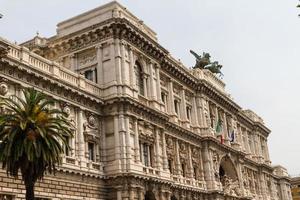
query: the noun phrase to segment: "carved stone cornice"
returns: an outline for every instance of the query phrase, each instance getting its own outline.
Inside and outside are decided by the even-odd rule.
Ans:
[[[162,69],[185,84],[190,88],[206,94],[210,97],[213,98],[229,110],[236,112],[241,108],[225,95],[215,89],[211,84],[204,80],[199,80],[186,69],[172,59],[169,55],[168,51],[132,24],[126,18],[113,18],[64,37],[50,41],[49,50],[60,54],[70,53],[80,49],[95,45],[108,38],[114,38],[123,39],[137,48],[150,57],[156,60],[156,62],[160,63]]]
[[[72,86],[65,84],[42,74],[41,72],[32,70],[27,67],[17,63],[9,62],[0,62],[0,77],[7,79],[16,84],[25,83],[33,87],[38,88],[47,93],[52,94],[58,97],[73,103],[78,106],[82,106],[97,113],[101,113],[99,107],[104,103],[100,99],[86,93],[82,91],[77,88],[73,88]]]

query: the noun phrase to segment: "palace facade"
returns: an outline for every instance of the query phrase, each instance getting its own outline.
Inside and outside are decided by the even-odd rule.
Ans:
[[[226,91],[224,82],[207,70],[187,68],[158,43],[156,33],[117,2],[112,2],[57,24],[57,35],[47,38],[37,36],[19,46],[4,39],[0,39],[0,95],[6,97],[14,94],[19,96],[23,87],[34,87],[58,100],[57,107],[65,111],[74,126],[75,137],[69,139],[71,150],[62,155],[63,164],[55,175],[47,175],[45,179],[36,185],[36,197],[43,199],[154,200],[291,200],[290,179],[285,168],[271,165],[267,142],[270,131],[259,116],[252,111],[242,109]],[[3,169],[0,173],[0,199],[24,199],[25,190],[21,181],[9,178]],[[221,129],[216,131],[217,125],[221,125]]]

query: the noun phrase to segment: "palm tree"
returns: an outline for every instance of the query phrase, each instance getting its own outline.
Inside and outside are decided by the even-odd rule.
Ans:
[[[26,200],[34,200],[34,186],[37,180],[43,178],[45,172],[54,173],[57,165],[61,164],[61,155],[64,151],[64,147],[70,148],[67,142],[67,138],[73,137],[71,126],[71,124],[67,119],[67,115],[60,110],[53,108],[55,101],[43,93],[37,91],[33,88],[22,90],[24,98],[21,98],[14,95],[8,98],[1,98],[0,107],[4,107],[7,111],[0,116],[0,160],[2,163],[2,168],[6,170],[8,175],[18,178],[19,169],[26,188]]]

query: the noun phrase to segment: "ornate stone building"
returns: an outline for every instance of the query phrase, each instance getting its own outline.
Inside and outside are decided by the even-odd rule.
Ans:
[[[153,200],[249,200],[291,200],[290,179],[284,167],[272,167],[269,155],[267,141],[270,131],[264,124],[263,120],[252,111],[242,109],[227,93],[223,81],[207,70],[188,68],[174,58],[157,41],[156,33],[117,2],[112,2],[62,22],[57,25],[57,35],[50,38],[35,37],[19,46],[0,38],[0,95],[6,97],[13,94],[19,95],[22,87],[34,87],[55,98],[60,102],[56,106],[67,112],[74,126],[75,137],[68,140],[73,149],[62,154],[63,164],[55,176],[48,176],[36,186],[36,195],[41,199]],[[24,188],[20,181],[7,177],[4,171],[0,171],[0,199],[24,199]],[[221,132],[215,133],[218,122],[222,127]]]

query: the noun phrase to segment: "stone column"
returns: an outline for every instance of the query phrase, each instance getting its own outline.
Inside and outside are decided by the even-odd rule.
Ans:
[[[118,189],[117,192],[117,200],[122,200],[122,193],[121,189]]]
[[[166,141],[165,132],[166,131],[162,130],[162,137],[163,145],[162,149],[163,153],[163,168],[164,170],[168,170],[168,165],[167,150]]]
[[[156,83],[157,93],[157,99],[160,104],[162,101],[161,96],[161,92],[160,77],[160,70],[158,66],[156,64],[155,67],[155,71],[157,79]]]
[[[242,144],[242,137],[240,129],[240,126],[236,124],[235,137],[236,135],[236,142],[239,146],[239,150],[241,150]]]
[[[179,151],[179,147],[178,140],[175,141],[176,155],[176,175],[181,175],[181,164]]]
[[[187,117],[186,106],[185,89],[186,88],[182,88],[181,93],[181,113],[180,117],[181,115],[181,121],[182,119],[185,123],[186,122],[188,121]]]
[[[101,135],[100,140],[101,148],[100,146],[101,152],[100,160],[106,162],[107,160],[107,153],[106,148],[107,150],[106,141],[106,136],[105,123],[104,120],[101,124],[100,122],[101,126]]]
[[[143,189],[140,189],[138,192],[138,200],[144,200],[144,193]]]
[[[125,144],[126,152],[126,159],[127,169],[130,169],[131,165],[131,153],[130,136],[130,127],[129,129],[130,123],[130,118],[129,116],[125,116],[125,142],[126,146]]]
[[[134,62],[133,51],[131,46],[128,46],[129,52],[130,69],[129,68],[130,74],[130,83],[131,87],[135,90],[135,92],[137,91],[136,78],[135,70],[134,68],[135,64]]]
[[[75,72],[76,71],[78,66],[77,65],[77,55],[73,53],[73,54],[70,55],[70,69]]]
[[[140,162],[140,155],[139,151],[140,153],[139,146],[139,140],[138,125],[138,119],[134,119],[134,145],[135,149],[134,147],[135,155],[135,162],[138,163]]]
[[[223,131],[222,131],[224,135],[225,143],[225,144],[229,145],[230,143],[230,139],[228,133],[229,131],[227,125],[227,116],[224,110],[223,115],[223,120],[224,118],[223,125]]]
[[[261,192],[263,199],[267,199],[267,183],[265,179],[265,174],[262,172],[261,171],[259,175],[260,175],[261,188]]]
[[[247,154],[249,154],[251,152],[250,149],[248,137],[248,131],[246,130],[245,129],[244,133],[246,141],[245,148]]]
[[[114,131],[115,147],[115,159],[117,162],[117,164],[120,164],[120,142],[119,127],[119,117],[120,116],[116,115],[114,117]],[[119,165],[118,168],[120,167]]]
[[[104,74],[103,67],[103,59],[102,61],[103,55],[103,48],[102,44],[98,44],[100,45],[96,46],[97,54],[97,68],[96,66],[97,72],[97,77],[98,83],[99,85],[103,85],[104,84],[104,80],[103,75]]]
[[[188,145],[188,164],[189,170],[188,168],[189,172],[189,176],[187,177],[192,178],[196,179],[196,177],[194,177],[194,169],[192,159],[192,154],[191,147],[192,146]]]
[[[160,140],[159,128],[156,127],[155,130],[155,143],[156,159],[156,166],[154,166],[158,169],[161,169],[161,162],[160,145],[159,138]]]
[[[125,54],[126,48],[125,50],[126,43],[123,41],[120,42],[120,46],[121,62],[122,60],[121,65],[121,82],[124,84],[129,85],[130,83],[130,78],[128,77],[128,73],[125,72],[127,72],[126,67],[127,67],[125,63],[126,63]]]
[[[268,147],[267,140],[265,140],[265,142],[266,146],[265,144],[266,152],[266,158],[268,162],[272,162],[270,160]]]
[[[149,95],[148,90],[148,82],[147,84],[148,80],[147,79],[148,77],[144,72],[143,77],[144,91],[144,96],[147,97],[148,97],[148,93]]]
[[[130,187],[128,192],[129,194],[129,200],[135,200],[135,192],[134,188]]]
[[[207,189],[215,189],[214,182],[214,178],[213,169],[211,165],[211,161],[212,159],[209,152],[208,147],[209,146],[205,143],[202,150],[203,161],[204,173],[204,177],[207,185]]]
[[[192,98],[192,105],[191,116],[191,120],[192,124],[195,128],[199,128],[200,127],[199,124],[197,106],[196,102],[196,98],[194,95]],[[198,130],[199,132],[199,129]]]
[[[169,84],[169,92],[170,96],[169,100],[170,98],[170,102],[169,106],[170,104],[170,109],[169,109],[171,113],[171,115],[175,115],[174,100],[174,94],[173,87],[173,83],[170,79]]]
[[[256,131],[255,133],[255,137],[256,143],[255,141],[256,147],[255,146],[256,150],[256,153],[258,157],[260,163],[262,160],[263,155],[262,157],[262,151],[261,146],[260,137]]]
[[[153,65],[153,63],[154,62],[150,61],[149,65],[150,71],[149,69],[150,73],[150,87],[149,85],[150,92],[149,97],[150,97],[149,99],[153,100],[157,100],[157,90],[156,88],[157,86],[155,78],[153,75],[154,73],[155,75],[155,69]]]
[[[119,150],[122,167],[122,171],[125,167],[126,169],[127,159],[127,150],[126,137],[127,132],[126,127],[126,122],[125,117],[123,113],[122,112],[119,116],[119,133],[118,131],[119,137]],[[129,125],[128,126],[129,128]]]
[[[198,106],[197,109],[199,114],[198,121],[199,119],[199,124],[201,127],[202,128],[209,128],[209,123],[208,125],[207,120],[209,120],[209,111],[207,111],[207,117],[206,119],[205,112],[205,108],[206,110],[205,103],[205,99],[202,97],[197,97]]]
[[[84,165],[86,161],[85,156],[85,143],[83,129],[83,112],[80,107],[79,109],[78,107],[78,117],[77,121],[78,120],[77,124],[78,138],[79,149],[79,153],[78,153],[79,155],[81,166],[85,166]]]
[[[200,147],[199,158],[200,156],[199,160],[200,158],[200,167],[199,165],[200,171],[200,180],[203,181],[204,181],[204,175],[205,177],[204,170],[204,162],[203,158],[204,160],[203,156],[202,151],[203,153],[203,147]]]
[[[120,48],[120,40],[118,39],[114,39],[114,42],[110,45],[112,45],[112,57],[114,61],[115,65],[116,79],[118,85],[122,84],[121,69],[121,64],[122,60]],[[117,92],[120,93],[120,91]]]

